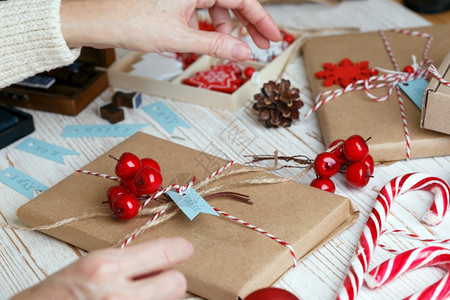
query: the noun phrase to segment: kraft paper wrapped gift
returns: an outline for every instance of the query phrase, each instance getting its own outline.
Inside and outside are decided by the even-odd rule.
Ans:
[[[422,105],[421,127],[432,130],[448,134],[450,134],[450,87],[443,84],[435,78],[432,78],[427,88]],[[443,79],[450,82],[450,51],[437,71]]]
[[[176,267],[188,277],[188,291],[209,299],[235,299],[246,296],[255,289],[271,285],[292,266],[292,258],[287,248],[263,235],[225,217],[201,214],[191,221],[180,211],[175,217],[146,231],[130,243],[137,243],[162,237],[182,236],[194,243],[195,253],[189,261]],[[290,181],[269,185],[247,185],[227,190],[249,195],[254,204],[250,205],[225,198],[219,198],[209,201],[212,205],[265,230],[292,245],[299,259],[342,231],[356,220],[359,214],[348,199],[295,182]],[[75,172],[19,209],[18,216],[28,226],[47,224],[70,217],[79,216],[86,212],[110,212],[108,204],[104,204],[107,189],[118,182],[99,177]],[[200,181],[227,162],[222,159],[141,133],[137,133],[83,168],[89,170],[114,175],[115,162],[108,155],[120,156],[124,152],[132,152],[141,157],[152,157],[161,165],[164,187],[176,182],[176,178],[190,178],[194,174]],[[140,217],[124,222],[112,217],[92,219],[45,231],[47,234],[89,251],[110,246],[147,221],[149,217]],[[217,184],[229,184],[251,178],[278,178],[262,171],[218,179]],[[205,165],[211,166],[212,170],[205,170]],[[231,168],[242,167],[234,164]]]
[[[372,137],[369,142],[370,152],[375,161],[382,162],[406,159],[406,146],[405,135],[397,97],[395,89],[389,100],[382,102],[376,102],[372,100],[362,91],[350,92],[332,100],[318,109],[317,113],[326,145],[332,141],[340,138],[344,139],[354,134],[358,134],[366,138]],[[315,72],[323,70],[323,64],[327,62],[338,63],[345,58],[349,58],[354,62],[369,61],[369,68],[379,67],[391,70],[395,70],[379,32],[363,33],[313,38],[308,41],[303,48],[305,61],[311,88],[315,97],[323,91],[338,89],[340,85],[334,85],[328,88],[323,86],[323,81],[315,78]],[[450,140],[448,135],[420,128],[421,111],[404,93],[403,98],[409,133],[411,140],[411,158],[450,155]],[[402,34],[391,31],[384,31],[401,71],[405,66],[413,64],[412,55],[416,55],[418,63],[422,61],[427,38]],[[450,48],[450,24],[413,29],[430,34],[434,37],[430,50],[429,55],[436,66],[440,65]],[[388,93],[388,88],[381,88],[371,91],[380,98]]]

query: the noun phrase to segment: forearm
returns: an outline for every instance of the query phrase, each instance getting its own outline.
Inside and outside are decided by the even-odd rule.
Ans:
[[[61,31],[59,14],[60,4],[60,0],[16,0],[12,1],[4,1],[0,2],[0,35],[1,39],[0,48],[0,88],[21,80],[33,74],[52,69],[60,66],[69,64],[73,62],[79,54],[79,49],[70,50],[67,45]]]

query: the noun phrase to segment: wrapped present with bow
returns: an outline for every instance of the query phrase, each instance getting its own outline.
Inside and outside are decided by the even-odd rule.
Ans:
[[[349,199],[313,188],[287,178],[279,177],[258,169],[231,163],[217,157],[141,133],[137,133],[106,153],[63,180],[19,209],[18,216],[27,226],[34,227],[47,234],[89,251],[95,249],[114,246],[124,246],[163,237],[183,236],[194,244],[195,252],[190,260],[176,267],[187,276],[189,292],[211,299],[234,299],[243,298],[256,289],[271,285],[296,262],[355,222],[359,214]],[[118,157],[125,152],[132,152],[139,157],[151,157],[159,163],[165,188],[144,201],[149,204],[135,218],[123,222],[113,215],[107,203],[103,203],[107,198],[107,190],[118,183],[110,175],[114,175],[115,162],[109,155]],[[174,202],[180,197],[191,194],[192,188],[209,202],[212,209],[201,209],[201,213],[189,216],[184,214],[167,198],[153,198],[158,194],[165,194],[165,190],[171,190]],[[233,200],[246,194],[254,204]],[[198,182],[193,183],[194,176]]]
[[[315,100],[315,106],[306,114],[317,113],[326,144],[354,133],[370,139],[371,154],[376,162],[384,162],[423,157],[450,155],[450,140],[447,135],[420,128],[421,112],[419,105],[413,103],[414,98],[422,98],[429,80],[435,76],[430,70],[435,66],[439,66],[450,48],[450,24],[410,29],[396,29],[383,31],[312,38],[305,44],[303,51],[310,84]]]

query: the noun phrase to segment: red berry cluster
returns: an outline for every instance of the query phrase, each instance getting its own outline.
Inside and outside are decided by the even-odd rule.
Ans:
[[[113,212],[119,219],[126,220],[134,218],[139,212],[139,206],[138,196],[152,194],[158,191],[161,187],[163,178],[160,173],[160,167],[156,161],[150,158],[146,158],[140,159],[135,155],[129,152],[125,152],[119,158],[115,167],[115,173],[121,180],[120,185],[109,188],[107,192],[108,202]],[[111,157],[115,159],[112,155]]]
[[[374,171],[374,163],[373,159],[369,154],[369,148],[365,140],[360,135],[354,135],[345,140],[339,139],[332,142],[329,147],[332,151],[320,153],[313,162],[313,167],[318,177],[312,181],[310,185],[317,188],[334,193],[335,191],[335,186],[333,182],[330,178],[339,172],[339,170],[345,170],[346,181],[352,186],[360,188],[367,185]]]

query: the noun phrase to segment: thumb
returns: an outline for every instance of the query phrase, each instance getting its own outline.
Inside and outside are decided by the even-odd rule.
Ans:
[[[247,44],[240,40],[227,34],[216,32],[204,31],[187,28],[186,32],[180,40],[179,49],[183,49],[184,51],[205,54],[223,59],[238,60],[242,61],[250,58],[251,50]]]

